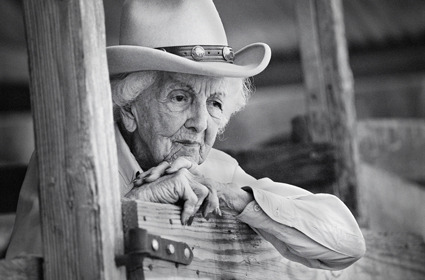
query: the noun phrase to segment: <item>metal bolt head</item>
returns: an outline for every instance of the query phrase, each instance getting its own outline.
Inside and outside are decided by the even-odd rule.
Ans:
[[[190,251],[189,248],[185,248],[184,251],[184,255],[186,259],[189,259],[191,254],[190,255]]]
[[[173,244],[168,244],[166,249],[167,253],[171,255],[175,253],[175,246],[174,248]]]
[[[159,242],[155,239],[153,239],[151,245],[152,245],[152,249],[155,251],[158,251],[159,247]]]

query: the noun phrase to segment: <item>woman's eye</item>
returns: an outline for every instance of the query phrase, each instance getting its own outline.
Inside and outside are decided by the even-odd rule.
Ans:
[[[191,95],[185,92],[180,90],[177,90],[170,93],[167,98],[167,104],[168,108],[172,111],[180,111],[184,110],[188,108],[192,102],[192,98]]]
[[[210,114],[210,115],[216,118],[220,118],[222,116],[223,110],[223,105],[220,101],[216,100],[209,100],[208,102],[207,100],[208,110]]]
[[[172,100],[179,102],[187,101],[188,98],[186,96],[182,95],[176,95],[172,97]]]
[[[222,104],[221,103],[217,101],[213,101],[212,104],[213,102],[213,106],[221,110],[222,110]]]

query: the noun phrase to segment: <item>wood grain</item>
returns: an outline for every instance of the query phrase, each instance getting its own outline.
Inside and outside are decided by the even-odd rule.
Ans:
[[[224,211],[222,217],[211,218],[208,222],[198,215],[191,226],[182,226],[180,222],[180,208],[176,206],[125,200],[123,204],[123,210],[124,230],[134,227],[141,227],[147,229],[150,233],[157,234],[170,239],[187,243],[193,249],[194,257],[193,262],[187,266],[146,258],[140,268],[144,270],[145,279],[295,279],[360,279],[364,280],[381,279],[395,280],[402,279],[422,279],[425,275],[425,245],[420,236],[404,233],[379,233],[366,229],[362,229],[367,245],[367,252],[365,257],[348,268],[340,271],[329,271],[309,268],[281,257],[271,244],[259,237],[251,228],[235,219],[232,212]],[[140,271],[131,271],[129,279],[139,279],[135,275],[140,275]]]
[[[425,184],[425,120],[421,119],[375,119],[371,120],[366,120],[358,122],[357,128],[360,158],[365,162],[393,173],[405,179],[420,183]]]
[[[213,218],[208,221],[196,216],[193,225],[184,227],[180,223],[180,208],[176,206],[124,200],[123,205],[123,217],[125,229],[137,226],[142,227],[155,234],[178,241],[186,242],[193,250],[194,256],[193,262],[187,266],[181,265],[177,266],[173,263],[145,258],[139,270],[129,271],[130,279],[286,279],[300,279],[323,280],[328,279],[397,280],[401,279],[420,280],[425,279],[425,242],[420,236],[406,233],[380,233],[372,230],[362,229],[367,244],[367,253],[362,259],[346,269],[341,271],[328,271],[309,268],[282,258],[270,244],[257,236],[248,226],[235,220],[230,212],[224,212],[223,217]],[[0,261],[0,279],[41,279],[42,265],[41,259],[33,258],[18,259]],[[140,270],[144,271],[145,278],[140,277]]]
[[[346,279],[359,279],[370,280],[375,279],[396,280],[400,279],[419,280],[425,279],[425,244],[423,239],[419,236],[407,233],[378,233],[374,231],[362,229],[365,237],[367,246],[367,252],[365,257],[343,271],[349,277]]]
[[[176,267],[173,263],[146,258],[143,263],[143,268],[145,279],[163,278],[168,279],[260,279],[264,278],[269,279],[316,279],[316,274],[333,275],[330,271],[310,269],[299,264],[286,260],[276,251],[272,245],[258,236],[251,228],[235,219],[232,212],[223,212],[223,217],[211,218],[208,222],[198,215],[191,226],[182,226],[180,220],[180,208],[176,206],[125,200],[123,204],[123,210],[124,230],[134,227],[139,227],[147,229],[149,233],[161,235],[163,237],[178,241],[186,242],[193,249],[194,259],[189,266],[180,265]],[[135,270],[130,273],[129,279],[139,279],[134,274],[140,276],[140,271]],[[299,278],[301,274],[303,278]]]
[[[119,279],[125,276],[124,269],[115,267],[115,255],[123,252],[123,242],[116,148],[113,126],[111,97],[106,59],[104,25],[103,4],[101,0],[88,1],[76,0],[63,1],[49,0],[44,1],[32,0],[24,0],[24,10],[30,69],[30,88],[35,131],[40,183],[40,210],[41,214],[44,251],[44,279]]]
[[[352,72],[349,65],[341,0],[298,0],[296,4],[297,18],[300,37],[300,46],[306,92],[307,121],[310,140],[314,142],[323,142],[332,144],[336,148],[337,160],[337,182],[334,188],[334,193],[340,197],[354,213],[361,209],[352,198],[357,196],[357,169],[358,161],[357,148],[355,142],[355,134],[356,114],[354,105],[353,82]]]
[[[278,182],[283,182],[295,185],[316,193],[332,193],[332,183],[334,183],[336,178],[335,169],[335,150],[331,145],[323,143],[301,143],[297,144],[289,143],[275,145],[258,149],[234,152],[229,152],[238,162],[245,171],[256,178],[260,178],[267,177]]]

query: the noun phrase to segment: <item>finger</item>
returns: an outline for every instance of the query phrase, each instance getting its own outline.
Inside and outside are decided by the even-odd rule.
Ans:
[[[133,185],[133,187],[140,187],[143,183],[144,179],[142,178],[138,178],[140,177],[136,178],[132,181]]]
[[[197,213],[201,206],[204,202],[206,197],[208,196],[209,192],[207,188],[201,184],[195,181],[191,180],[189,180],[189,184],[188,184],[184,186],[185,190],[185,196],[187,192],[187,194],[191,196],[187,198],[190,199],[190,204],[187,205],[188,209],[188,211],[183,213],[189,216],[186,216],[182,217],[182,221],[189,225],[192,223],[194,215]],[[185,169],[179,172],[184,173],[188,173],[188,171],[184,171]],[[194,194],[196,198],[197,199],[193,199],[192,193],[193,194]],[[191,213],[188,213],[190,209]],[[183,206],[186,207],[186,204]]]
[[[166,171],[166,173],[171,174],[169,173],[174,173],[184,168],[188,169],[190,168],[192,164],[191,163],[188,159],[183,157],[179,157],[174,161],[172,162]]]
[[[197,203],[195,207],[195,213],[197,212],[204,203],[205,199],[208,197],[209,193],[209,191],[207,187],[195,181],[191,181],[191,187],[196,195],[198,199]]]
[[[218,192],[217,189],[219,186],[211,180],[206,178],[202,176],[200,176],[196,179],[208,189],[209,193],[207,200],[207,202],[204,207],[203,210],[203,214],[204,218],[207,218],[212,212],[212,214],[222,216],[222,214],[220,208],[220,204],[218,196]]]
[[[145,178],[151,175],[151,169],[148,169],[150,170],[138,174],[134,180],[132,182],[134,187],[140,187],[144,182],[145,184]]]
[[[203,215],[205,218],[209,217],[211,213],[215,215],[223,216],[222,215],[220,208],[220,204],[217,191],[215,187],[213,186],[209,180],[202,177],[201,179],[201,183],[207,187],[209,192],[209,194],[207,198],[207,203],[204,208]]]
[[[148,169],[150,170],[140,173],[138,171],[138,175],[137,173],[136,178],[134,178],[132,182],[134,187],[138,187],[142,185],[146,177],[150,175],[151,169]]]
[[[215,215],[220,215],[221,217],[221,212],[219,206],[219,201],[216,190],[212,189],[214,190],[211,190],[206,199],[206,201],[204,204],[202,213],[203,217],[208,219],[211,213]]]
[[[155,181],[159,178],[164,174],[166,169],[168,168],[170,164],[166,161],[162,161],[158,166],[154,167],[153,167],[146,172],[147,173],[144,178],[144,181],[147,182],[151,182]]]
[[[182,225],[184,225],[188,224],[188,222],[191,216],[192,216],[196,213],[195,211],[195,207],[197,203],[198,199],[198,198],[194,192],[189,188],[185,190],[183,210],[182,209],[181,220]]]
[[[199,173],[197,170],[198,164],[195,163],[183,157],[178,157],[174,162],[170,164],[169,168],[166,169],[166,173],[170,174],[173,173],[174,173],[181,169],[185,168],[189,170],[192,174],[198,175]]]

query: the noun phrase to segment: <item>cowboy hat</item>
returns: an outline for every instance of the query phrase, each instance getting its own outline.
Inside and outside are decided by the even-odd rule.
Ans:
[[[247,46],[235,52],[228,45],[227,38],[220,18],[212,0],[128,0],[123,4],[119,45],[107,47],[107,56],[110,75],[121,73],[148,70],[156,70],[213,76],[238,77],[249,77],[257,74],[264,70],[270,61],[271,53],[269,46],[263,43],[255,43]]]

